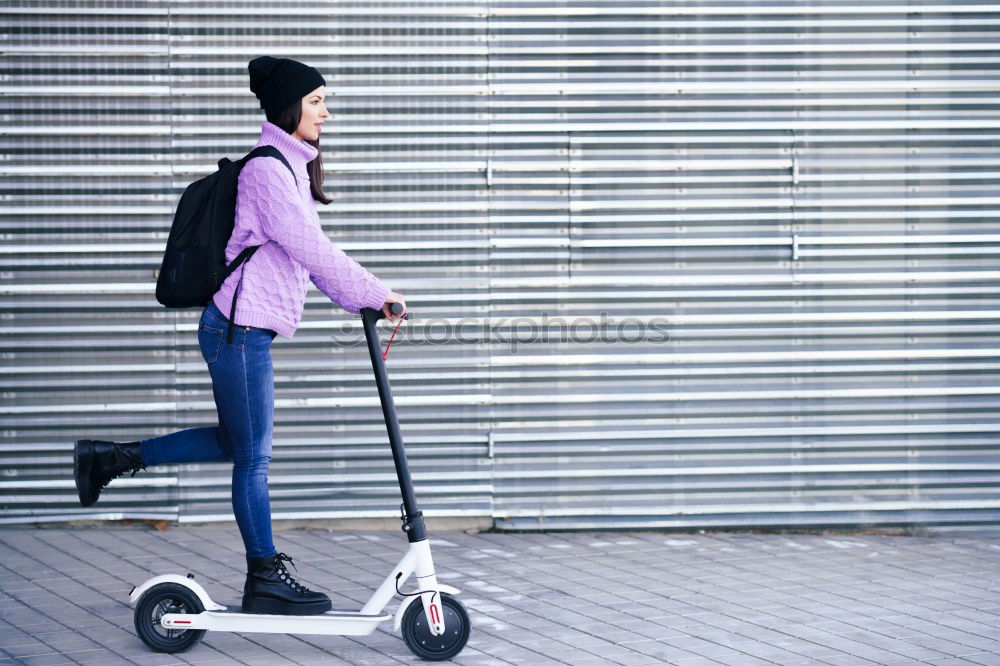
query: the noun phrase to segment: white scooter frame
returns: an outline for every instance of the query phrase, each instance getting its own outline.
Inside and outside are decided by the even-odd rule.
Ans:
[[[403,500],[402,509],[403,530],[411,541],[408,550],[360,611],[332,610],[322,614],[302,616],[242,613],[215,602],[193,577],[170,574],[153,577],[132,590],[129,603],[135,607],[135,626],[140,637],[153,651],[180,652],[195,646],[207,630],[220,631],[317,634],[363,636],[373,633],[379,624],[393,617],[382,612],[397,592],[404,596],[394,616],[394,630],[401,630],[407,646],[420,657],[431,660],[447,659],[459,653],[467,641],[471,626],[468,615],[461,603],[453,597],[460,590],[437,581],[422,514],[417,508],[375,323],[386,315],[381,311],[363,307],[361,312]],[[415,573],[416,592],[406,593],[399,589]],[[393,314],[400,314],[402,307],[393,303]],[[412,605],[419,596],[422,607]]]
[[[437,582],[432,562],[429,543],[426,539],[417,543],[411,543],[407,552],[360,611],[344,611],[332,610],[323,614],[306,616],[251,614],[230,611],[227,607],[213,601],[203,587],[191,577],[169,574],[153,577],[134,589],[130,595],[130,605],[135,606],[148,590],[162,583],[172,583],[186,586],[197,596],[205,610],[197,614],[183,613],[165,613],[160,618],[161,627],[177,630],[199,629],[243,632],[292,633],[363,636],[373,633],[380,623],[394,617],[382,612],[396,593],[398,586],[405,582],[411,574],[416,573],[417,592],[404,597],[395,614],[393,628],[398,631],[407,607],[420,596],[432,635],[441,635],[445,632],[444,615],[441,606],[440,593],[459,594],[459,589]]]

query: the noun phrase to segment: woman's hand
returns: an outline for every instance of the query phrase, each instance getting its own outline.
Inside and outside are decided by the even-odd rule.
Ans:
[[[403,297],[398,293],[390,291],[386,298],[385,302],[382,308],[383,313],[390,319],[394,319],[402,317],[406,314],[406,306]],[[397,315],[392,314],[389,309],[391,303],[400,303],[403,307],[403,312]]]

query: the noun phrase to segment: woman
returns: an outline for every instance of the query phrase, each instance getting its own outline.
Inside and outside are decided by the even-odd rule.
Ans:
[[[329,116],[324,103],[326,82],[316,69],[292,60],[262,56],[249,62],[250,86],[267,115],[257,145],[274,145],[292,166],[292,171],[271,156],[249,159],[239,176],[234,230],[225,251],[229,262],[245,247],[261,244],[260,249],[227,279],[203,311],[198,328],[199,346],[210,371],[219,426],[188,429],[138,442],[120,443],[84,439],[75,443],[74,473],[81,504],[91,506],[111,479],[156,464],[233,461],[232,506],[246,550],[248,572],[243,597],[244,612],[305,615],[325,612],[332,607],[328,596],[304,587],[290,575],[284,564],[292,559],[274,549],[266,474],[271,457],[274,389],[270,345],[277,334],[291,339],[301,319],[309,279],[332,300],[356,315],[362,307],[382,309],[390,319],[404,316],[405,300],[330,242],[320,227],[315,202],[331,203],[322,190],[323,172],[318,140],[323,122]],[[232,342],[226,341],[227,316],[235,293],[236,298]],[[388,304],[402,303],[404,313],[392,315]]]

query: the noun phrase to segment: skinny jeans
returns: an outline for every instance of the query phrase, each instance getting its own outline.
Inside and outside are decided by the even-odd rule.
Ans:
[[[232,462],[232,507],[248,557],[266,557],[274,555],[267,475],[272,452],[274,400],[274,381],[270,349],[275,333],[267,329],[234,325],[232,343],[226,342],[227,319],[211,300],[203,311],[198,327],[199,347],[210,372],[218,418],[218,426],[192,428],[140,441],[144,465],[211,462]]]

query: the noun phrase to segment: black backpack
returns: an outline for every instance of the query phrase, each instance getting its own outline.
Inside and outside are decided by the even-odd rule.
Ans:
[[[226,278],[253,255],[260,246],[246,247],[230,264],[226,264],[225,251],[234,227],[236,198],[239,173],[249,160],[259,156],[277,157],[291,172],[291,166],[275,146],[263,145],[234,162],[228,158],[219,159],[217,171],[188,185],[179,201],[169,234],[156,286],[156,300],[168,308],[204,307],[218,290]],[[240,288],[238,284],[232,302],[227,340],[231,342],[233,317]]]

